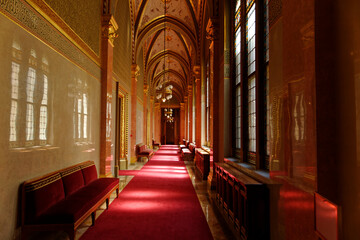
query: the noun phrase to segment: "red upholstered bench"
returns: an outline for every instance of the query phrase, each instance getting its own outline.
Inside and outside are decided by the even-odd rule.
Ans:
[[[161,143],[154,142],[156,141],[153,139],[152,142],[153,147],[155,147],[159,148],[161,145]]]
[[[137,144],[136,147],[136,156],[138,161],[139,157],[146,157],[149,161],[150,159],[154,153],[152,149],[149,149],[145,146],[147,145],[141,144]]]
[[[96,211],[106,200],[106,207],[108,208],[110,194],[116,190],[116,194],[118,197],[119,189],[119,178],[98,178],[96,167],[92,161],[88,161],[24,182],[22,185],[21,215],[22,239],[28,239],[30,232],[41,231],[45,231],[62,230],[68,233],[71,240],[75,239],[76,230],[82,222],[91,215],[92,217],[92,224],[94,224]]]

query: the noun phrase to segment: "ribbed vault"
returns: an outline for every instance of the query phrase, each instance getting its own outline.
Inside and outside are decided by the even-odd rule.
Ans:
[[[201,0],[130,0],[133,7],[132,17],[133,21],[134,39],[134,55],[137,56],[139,52],[144,51],[144,71],[146,83],[149,87],[149,93],[154,97],[155,101],[162,102],[160,98],[156,98],[169,92],[170,86],[173,99],[170,102],[180,105],[187,93],[188,86],[191,80],[193,66],[196,65],[199,30],[199,24],[198,20],[201,13]]]

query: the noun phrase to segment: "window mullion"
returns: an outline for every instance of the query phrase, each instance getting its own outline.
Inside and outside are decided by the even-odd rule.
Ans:
[[[256,0],[256,31],[255,52],[256,62],[255,66],[256,84],[256,150],[256,169],[265,169],[265,159],[266,155],[265,148],[265,124],[263,124],[265,119],[265,94],[264,90],[265,86],[265,75],[266,77],[265,68],[265,55],[264,40],[265,42],[264,33],[264,0]]]

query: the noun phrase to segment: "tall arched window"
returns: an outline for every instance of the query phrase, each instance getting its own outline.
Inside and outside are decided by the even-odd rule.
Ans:
[[[269,123],[268,84],[268,62],[269,58],[268,53],[268,0],[238,0],[233,2],[235,11],[233,16],[234,25],[233,38],[234,60],[233,64],[234,74],[234,87],[233,92],[236,111],[234,115],[235,129],[234,140],[235,155],[243,162],[247,162],[259,168],[267,168],[267,156],[269,147],[266,135]]]
[[[205,145],[209,147],[210,147],[211,143],[210,128],[210,100],[211,102],[210,97],[211,97],[210,92],[210,52],[209,55],[207,59],[207,65],[206,69],[207,69],[206,73],[205,88]]]
[[[239,150],[241,149],[241,132],[242,134],[241,125],[241,115],[242,117],[241,110],[241,19],[241,5],[241,0],[237,0],[236,2],[235,19],[235,36],[234,40],[235,50],[235,90],[236,88],[235,97],[235,105],[236,109],[235,116],[235,148]]]

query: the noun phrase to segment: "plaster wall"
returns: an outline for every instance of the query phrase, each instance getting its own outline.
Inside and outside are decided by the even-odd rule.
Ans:
[[[100,81],[85,71],[3,15],[0,13],[0,73],[0,103],[0,133],[0,195],[0,223],[1,227],[0,239],[15,239],[19,234],[17,213],[18,209],[18,192],[20,184],[24,181],[86,160],[93,160],[99,170]],[[39,141],[39,104],[34,104],[34,141],[26,141],[26,111],[28,91],[28,79],[30,67],[35,70],[34,93],[34,102],[39,103],[43,99],[44,91],[44,74],[48,80],[48,107],[46,141]],[[85,127],[83,120],[78,121],[76,105],[83,94],[87,94],[87,121]],[[12,142],[10,137],[11,133],[10,126],[11,112],[15,120],[16,132]],[[17,102],[16,112],[11,110],[13,101]],[[19,90],[16,98],[13,94],[15,88]],[[100,68],[92,69],[100,75]],[[14,63],[19,71],[14,70]]]

